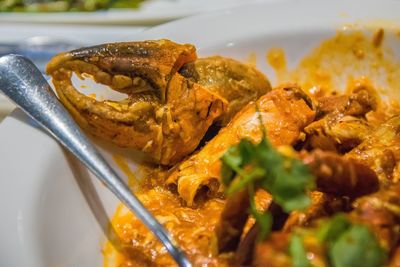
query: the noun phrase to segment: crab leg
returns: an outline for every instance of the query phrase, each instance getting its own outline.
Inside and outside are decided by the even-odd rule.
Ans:
[[[312,172],[316,177],[317,187],[319,191],[336,195],[348,196],[353,198],[375,192],[379,189],[379,181],[375,172],[366,165],[352,158],[346,158],[332,152],[317,149],[309,153],[305,152],[300,155],[304,163],[309,166]]]
[[[260,140],[262,136],[262,127],[266,128],[269,139],[275,146],[293,144],[301,138],[303,128],[313,120],[315,113],[310,106],[309,97],[295,85],[289,85],[280,87],[263,96],[255,103],[250,103],[235,116],[229,124],[218,133],[219,134],[203,147],[200,152],[194,155],[173,169],[167,180],[168,184],[177,186],[178,193],[189,206],[193,204],[195,196],[200,188],[205,186],[213,193],[217,193],[220,189],[220,171],[221,165],[220,158],[230,146],[237,144],[243,138],[248,138],[256,142]],[[260,117],[263,124],[264,125],[260,125]]]

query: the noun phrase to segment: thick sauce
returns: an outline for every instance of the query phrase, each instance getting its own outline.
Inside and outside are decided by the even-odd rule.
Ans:
[[[229,255],[217,256],[216,238],[214,231],[225,201],[218,199],[212,199],[201,204],[198,208],[194,209],[182,206],[181,202],[176,195],[160,186],[157,186],[151,189],[143,189],[138,193],[138,197],[155,216],[167,229],[171,233],[174,240],[187,252],[190,259],[197,266],[229,266]],[[111,223],[111,227],[114,232],[111,236],[113,240],[109,242],[118,245],[113,247],[109,243],[104,251],[105,261],[110,262],[109,258],[116,258],[120,262],[113,266],[146,266],[152,264],[156,264],[160,266],[175,266],[174,262],[165,249],[147,229],[144,225],[137,220],[128,209],[121,204],[118,208],[114,217]]]
[[[334,91],[344,92],[348,85],[361,77],[368,77],[385,101],[387,99],[400,101],[400,95],[397,90],[400,86],[400,64],[399,55],[396,55],[389,45],[385,45],[386,34],[381,28],[371,32],[363,32],[350,27],[337,32],[335,36],[324,41],[307,55],[292,69],[288,69],[284,50],[277,48],[273,48],[267,51],[267,62],[274,69],[276,76],[277,84],[288,82],[297,82],[303,89],[308,91],[313,94],[324,93]],[[392,38],[391,42],[400,45],[400,38]]]
[[[359,83],[363,86],[374,86],[385,99],[391,99],[386,104],[390,109],[384,107],[379,110],[385,110],[384,115],[377,112],[370,116],[375,116],[377,121],[381,121],[382,116],[390,116],[391,109],[398,111],[398,106],[390,102],[400,99],[400,95],[397,90],[400,86],[400,61],[396,59],[392,50],[384,46],[385,31],[379,30],[371,34],[366,34],[359,31],[340,31],[334,37],[323,42],[300,61],[296,68],[288,70],[285,53],[281,48],[274,48],[269,50],[266,57],[268,62],[274,69],[278,83],[287,82],[296,82],[312,95],[319,96],[329,92],[341,91],[345,92],[348,87],[354,88],[354,83]],[[140,188],[137,194],[140,199],[165,227],[169,230],[173,237],[186,252],[195,266],[232,266],[232,255],[217,255],[216,235],[214,231],[224,204],[224,200],[217,198],[201,201],[196,208],[185,207],[175,193],[163,187],[163,179],[155,179],[157,172],[152,172]],[[174,262],[165,249],[155,238],[124,206],[120,204],[111,222],[110,238],[103,250],[105,266],[109,267],[116,266],[175,266]],[[117,157],[115,160],[128,177],[133,176],[122,159]],[[256,60],[255,55],[251,54],[248,59],[251,64],[255,64]]]

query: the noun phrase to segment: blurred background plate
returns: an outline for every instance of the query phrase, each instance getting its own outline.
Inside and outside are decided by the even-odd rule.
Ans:
[[[120,25],[126,24],[145,25],[153,25],[168,21],[201,13],[228,8],[236,7],[250,3],[263,2],[271,2],[275,0],[200,0],[146,0],[136,9],[111,9],[106,11],[84,12],[31,13],[4,13],[0,14],[0,22],[24,22],[47,23],[80,24],[99,24],[103,25],[107,24]]]
[[[134,34],[142,31],[148,27],[142,26],[110,26],[80,25],[79,27],[75,25],[65,25],[43,24],[21,23],[8,23],[2,22],[0,25],[0,43],[14,43],[24,41],[25,39],[37,36],[48,36],[54,38],[67,40],[78,43],[82,45],[90,45],[108,42],[116,42],[126,40],[130,40]],[[5,15],[0,13],[0,19]]]

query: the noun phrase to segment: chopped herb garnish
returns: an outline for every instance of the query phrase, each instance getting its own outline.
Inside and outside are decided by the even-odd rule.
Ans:
[[[297,159],[287,157],[278,152],[264,136],[259,144],[254,144],[250,141],[245,139],[241,140],[239,144],[230,148],[222,157],[222,180],[227,188],[226,192],[228,195],[239,191],[245,188],[251,183],[255,189],[263,189],[269,192],[277,204],[281,205],[283,209],[287,212],[304,209],[310,204],[310,198],[307,192],[314,187],[314,177],[311,173],[307,165]]]
[[[343,214],[336,214],[333,218],[323,221],[317,229],[305,231],[298,231],[292,234],[288,251],[292,259],[292,263],[294,267],[312,266],[306,256],[306,250],[302,241],[303,234],[305,233],[312,236],[317,237],[323,249],[329,263],[330,267],[378,267],[385,266],[387,259],[387,252],[380,244],[376,237],[367,226],[360,224],[353,223]]]
[[[275,203],[281,206],[285,212],[304,209],[309,206],[311,200],[307,192],[315,187],[315,178],[311,173],[307,165],[299,160],[288,157],[278,152],[266,138],[265,130],[263,130],[263,137],[259,143],[255,144],[246,139],[242,139],[239,144],[230,148],[221,158],[222,164],[221,174],[223,183],[226,187],[226,193],[229,195],[244,189],[248,190],[250,198],[250,211],[260,228],[259,239],[263,240],[270,233],[272,222],[272,215],[268,212],[263,213],[257,210],[254,200],[255,191],[260,188],[268,191],[272,196]],[[368,227],[360,224],[354,224],[343,214],[338,214],[320,225],[316,232],[312,231],[318,239],[325,250],[330,266],[335,267],[381,267],[387,262],[387,251],[381,247],[375,235],[370,231]],[[294,233],[291,237],[288,251],[292,258],[293,267],[311,267],[301,235]]]
[[[272,215],[268,212],[260,212],[257,208],[254,199],[254,188],[250,184],[248,190],[249,191],[250,201],[250,212],[251,214],[255,219],[258,224],[260,229],[257,237],[258,241],[262,241],[263,240],[269,235],[272,225]]]
[[[305,249],[304,246],[302,238],[298,235],[297,234],[293,234],[290,241],[289,248],[289,252],[292,258],[293,266],[294,267],[309,267],[311,266],[309,261],[307,258],[307,254]]]
[[[261,141],[257,145],[246,139],[242,139],[239,144],[230,148],[222,157],[222,169],[221,174],[223,183],[226,187],[226,193],[229,195],[244,189],[254,192],[258,189],[263,189],[269,192],[272,196],[275,202],[282,207],[285,212],[304,209],[310,204],[311,200],[307,193],[315,184],[314,177],[307,166],[300,160],[288,157],[277,151],[267,139],[263,130],[263,136]],[[271,214],[263,214],[255,209],[254,200],[254,194],[250,194],[252,206],[250,211],[255,218],[260,227],[261,239],[265,238],[268,234],[270,230],[272,219]]]
[[[355,267],[359,266],[368,267],[383,267],[387,257],[385,250],[380,246],[379,242],[373,233],[369,230],[367,226],[355,224],[349,226],[347,230],[344,231],[330,244],[328,253],[330,261],[333,267]]]
[[[64,12],[71,11],[75,12],[80,11],[92,11],[104,9],[117,8],[138,8],[143,0],[64,0],[42,1],[34,0],[30,1],[18,0],[0,0],[0,12]]]
[[[344,214],[337,214],[332,218],[323,222],[320,226],[317,234],[320,241],[320,242],[324,242],[329,244],[333,242],[348,229],[351,225],[351,224]]]
[[[384,248],[381,247],[377,238],[370,230],[367,226],[353,223],[343,214],[338,214],[331,219],[326,221],[321,224],[318,230],[318,237],[320,242],[324,244],[327,250],[327,254],[332,267],[354,267],[358,266],[369,267],[383,267],[387,259],[387,254]]]
[[[255,209],[251,208],[251,214],[253,215],[259,226],[260,230],[257,237],[258,241],[261,241],[265,239],[270,233],[271,228],[272,224],[272,215],[268,212],[263,212],[265,213],[260,212]]]

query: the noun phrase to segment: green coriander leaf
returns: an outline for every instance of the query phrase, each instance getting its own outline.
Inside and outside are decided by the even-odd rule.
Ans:
[[[309,261],[307,258],[306,250],[305,250],[302,238],[298,235],[297,234],[293,234],[290,241],[289,248],[289,252],[292,258],[293,267],[309,267],[311,266]]]
[[[263,122],[262,115],[260,111],[259,105],[256,103],[255,107],[258,117],[257,115],[259,123],[261,132],[262,132],[262,139],[265,139],[266,137],[266,128]]]
[[[224,185],[227,186],[231,184],[236,174],[233,169],[226,164],[224,160],[222,160],[221,173],[221,180]]]
[[[259,168],[255,168],[243,174],[240,178],[241,179],[236,179],[231,183],[230,187],[226,190],[226,194],[229,195],[239,191],[244,188],[250,183],[252,183],[256,180],[260,179],[261,177],[265,176],[265,172],[263,169]]]
[[[256,146],[247,139],[242,139],[239,144],[230,148],[221,158],[222,162],[221,175],[222,181],[225,186],[229,186],[227,192],[227,194],[233,193],[239,191],[246,186],[249,182],[252,182],[252,180],[265,175],[263,170],[259,168],[249,168],[246,172],[243,168],[243,166],[247,165],[253,161],[256,156]],[[240,174],[238,178],[244,178],[242,179],[235,179],[236,174]],[[257,165],[253,164],[249,164],[252,166]]]
[[[242,160],[238,146],[232,146],[225,152],[221,159],[222,163],[221,174],[221,179],[225,186],[229,186],[230,184],[233,180],[236,174],[236,172],[240,170],[242,164]]]
[[[257,236],[259,242],[263,240],[270,234],[272,223],[272,217],[270,213],[269,212],[261,213],[257,211],[253,212],[251,212],[260,228],[260,231],[258,237]]]
[[[264,182],[262,187],[270,192],[277,203],[287,212],[295,210],[301,210],[309,206],[311,199],[306,192],[314,187],[314,178],[307,166],[300,161],[295,159],[289,159],[287,158],[280,161],[275,161],[275,165],[270,168],[271,176],[276,178]],[[283,157],[280,154],[279,157]]]
[[[261,229],[260,239],[264,239],[269,234],[273,217],[268,213],[260,213],[255,209],[254,200],[254,190],[263,189],[270,192],[275,202],[288,212],[298,209],[303,209],[309,206],[311,200],[307,193],[311,189],[315,186],[315,178],[305,164],[299,160],[290,158],[283,155],[276,150],[268,140],[264,130],[262,140],[258,144],[254,144],[250,141],[246,139],[242,139],[237,145],[231,147],[221,158],[222,164],[221,173],[222,181],[226,188],[227,196],[246,188],[251,188],[253,193],[250,194],[251,212],[255,218]],[[260,124],[262,122],[260,116]]]
[[[285,157],[279,153],[276,149],[271,146],[267,140],[268,139],[262,139],[262,141],[258,144],[256,152],[257,152],[257,156],[258,162],[262,167],[271,171],[272,172],[276,172],[276,171],[281,169],[284,167]]]
[[[329,257],[333,267],[357,267],[361,266],[366,267],[379,267],[384,266],[387,258],[386,252],[380,245],[374,234],[364,225],[353,225],[341,235],[332,244],[329,248]]]
[[[239,143],[238,145],[239,153],[241,157],[241,166],[248,164],[254,160],[255,155],[256,151],[255,151],[257,147],[250,141],[246,139],[242,139]]]
[[[321,242],[325,242],[329,243],[333,242],[347,230],[351,225],[350,221],[348,220],[344,214],[337,214],[331,219],[326,221],[321,224],[318,231],[317,236],[320,241]]]
[[[110,2],[108,8],[138,8],[143,0],[115,0],[111,1],[108,2]]]
[[[242,156],[240,155],[240,151],[238,146],[232,146],[226,151],[222,157],[222,161],[229,167],[236,171],[237,169],[241,168],[242,164]]]
[[[280,201],[284,204],[282,205],[281,205],[284,210],[284,211],[288,212],[296,210],[303,210],[309,206],[311,202],[311,200],[309,196],[308,195],[300,194],[295,197],[291,197],[288,199],[282,200]]]
[[[257,237],[258,241],[263,241],[269,234],[271,230],[272,224],[272,215],[267,211],[263,213],[257,210],[256,206],[254,202],[254,193],[251,189],[250,191],[249,189],[251,198],[250,201],[250,213],[252,214],[256,221],[259,227],[259,233]]]

